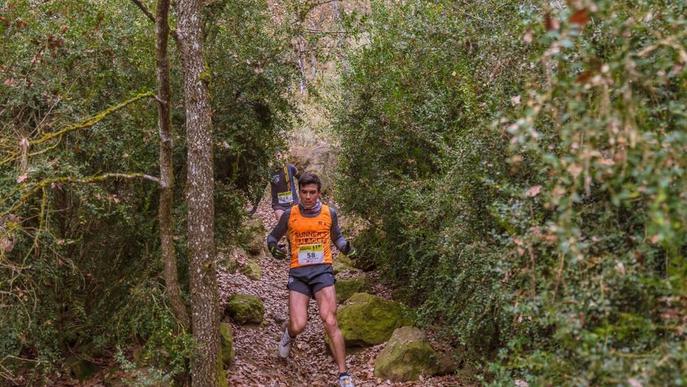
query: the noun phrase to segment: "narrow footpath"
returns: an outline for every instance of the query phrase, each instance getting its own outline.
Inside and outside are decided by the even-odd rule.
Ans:
[[[308,326],[292,346],[290,357],[285,361],[277,357],[277,344],[285,326],[288,316],[287,296],[288,292],[285,286],[287,281],[288,265],[287,260],[276,260],[267,254],[257,259],[262,271],[262,277],[256,281],[249,279],[238,271],[232,274],[220,269],[218,276],[221,301],[224,306],[230,295],[238,293],[261,297],[265,307],[264,322],[259,326],[240,326],[233,323],[234,344],[236,359],[228,371],[228,381],[230,386],[329,386],[336,385],[338,373],[333,359],[328,353],[324,339],[324,329],[320,321],[315,301],[310,301]],[[381,344],[370,348],[347,350],[346,362],[357,386],[393,385],[398,386],[463,386],[454,375],[421,379],[415,382],[395,383],[376,378],[373,373],[375,358],[385,345]],[[261,219],[268,233],[275,224],[268,196],[264,196],[254,217]],[[373,280],[373,293],[389,299],[389,291]],[[368,273],[368,277],[374,278],[375,273]]]

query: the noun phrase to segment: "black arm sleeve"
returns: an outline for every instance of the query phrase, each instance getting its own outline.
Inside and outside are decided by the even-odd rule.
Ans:
[[[277,188],[275,184],[272,180],[272,176],[270,176],[270,183],[271,199],[271,203],[273,207],[278,205],[279,204],[278,197]]]
[[[279,220],[277,224],[267,237],[267,243],[268,247],[272,245],[277,245],[278,241],[286,234],[289,220],[290,216],[291,209],[287,209],[282,215]]]
[[[290,164],[289,163],[289,167],[291,170],[291,174],[297,179],[301,178],[300,177],[300,171],[294,165]]]

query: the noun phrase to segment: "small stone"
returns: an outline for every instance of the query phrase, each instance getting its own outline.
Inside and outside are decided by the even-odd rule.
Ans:
[[[273,313],[272,316],[273,321],[277,324],[281,324],[285,322],[286,320],[286,316],[283,315],[278,313]]]

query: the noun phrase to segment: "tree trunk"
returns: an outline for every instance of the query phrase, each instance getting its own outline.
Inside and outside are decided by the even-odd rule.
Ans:
[[[174,179],[172,159],[173,139],[170,118],[170,94],[169,63],[167,50],[169,34],[168,16],[169,10],[169,0],[158,0],[156,15],[156,54],[158,93],[158,119],[160,138],[159,162],[160,166],[160,185],[159,222],[162,259],[164,263],[164,274],[167,296],[178,322],[186,329],[190,329],[190,322],[186,307],[183,301],[178,280],[177,264],[173,236],[174,231],[172,216]]]
[[[208,89],[203,79],[207,74],[204,63],[200,8],[201,0],[179,0],[177,4],[178,25],[177,30],[182,63],[188,153],[187,164],[188,243],[190,260],[189,266],[192,320],[192,331],[196,347],[191,363],[192,386],[216,386],[219,343],[218,337],[219,325],[218,291],[216,282],[214,240],[213,171],[212,156],[211,113]]]

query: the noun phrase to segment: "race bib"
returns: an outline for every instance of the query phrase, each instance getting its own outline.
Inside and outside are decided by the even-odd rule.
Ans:
[[[324,263],[324,252],[323,245],[320,243],[316,244],[309,244],[300,246],[298,252],[298,259],[299,265],[306,265]]]
[[[277,195],[279,204],[289,204],[293,203],[293,199],[292,194],[289,190],[288,192],[279,192]]]

